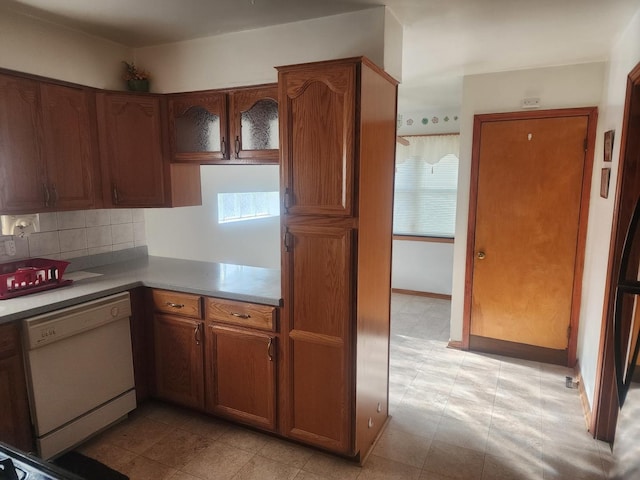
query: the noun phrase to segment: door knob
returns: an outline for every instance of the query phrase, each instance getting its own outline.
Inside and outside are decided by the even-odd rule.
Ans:
[[[477,254],[477,258],[481,260],[485,258],[485,252],[479,251]]]

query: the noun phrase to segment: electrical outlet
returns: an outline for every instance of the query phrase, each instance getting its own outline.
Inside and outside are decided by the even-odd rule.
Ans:
[[[4,240],[4,245],[5,255],[10,256],[15,256],[16,254],[16,245],[14,240],[6,240],[5,242]]]

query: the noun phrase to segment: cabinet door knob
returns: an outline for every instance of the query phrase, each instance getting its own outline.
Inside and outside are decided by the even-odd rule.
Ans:
[[[200,334],[199,336],[200,328],[200,324],[198,324],[195,329],[194,332],[194,336],[196,343],[196,345],[200,345]]]
[[[222,137],[221,142],[221,150],[222,158],[226,158],[227,154],[226,142],[224,137]]]
[[[48,186],[47,187],[46,183],[43,183],[44,204],[46,208],[50,206],[50,194]]]
[[[477,254],[477,258],[481,260],[485,258],[486,256],[485,252],[481,251],[480,250]]]
[[[239,136],[236,136],[235,141],[235,158],[237,159],[239,158],[240,146],[240,141]]]
[[[52,204],[54,206],[56,206],[58,201],[59,196],[57,190],[57,188],[55,184],[53,184],[51,185],[52,197],[53,197]]]
[[[267,353],[269,361],[273,361],[273,358],[271,350],[272,348],[273,342],[273,338],[270,337],[268,341],[267,349]]]

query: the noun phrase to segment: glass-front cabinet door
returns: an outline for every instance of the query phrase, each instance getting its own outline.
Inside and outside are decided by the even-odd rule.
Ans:
[[[229,95],[230,109],[230,136],[231,142],[230,163],[246,163],[279,164],[278,92],[276,84],[268,86],[244,88],[230,91]]]
[[[222,92],[197,92],[199,93],[177,94],[172,96],[169,101],[169,126],[172,157],[172,161],[181,162],[216,163],[229,158],[230,150],[227,129],[227,115],[226,94]]]

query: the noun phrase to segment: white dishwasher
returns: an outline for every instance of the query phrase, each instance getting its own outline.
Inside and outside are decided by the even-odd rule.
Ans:
[[[48,459],[74,446],[98,431],[120,419],[136,407],[130,328],[131,309],[129,294],[125,292],[24,320],[25,352],[31,413],[39,456]]]

